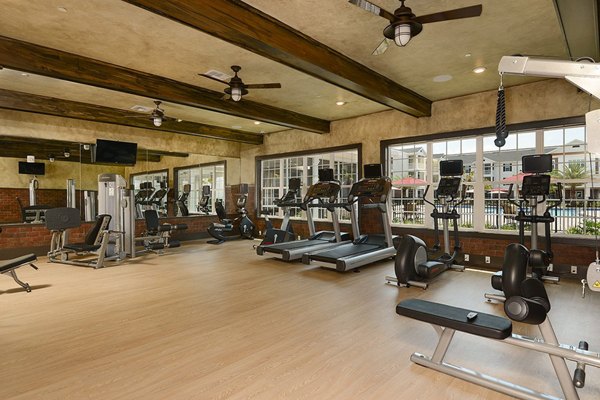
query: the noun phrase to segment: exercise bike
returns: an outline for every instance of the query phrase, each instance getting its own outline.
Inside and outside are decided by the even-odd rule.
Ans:
[[[275,228],[269,218],[266,210],[261,214],[265,215],[265,223],[266,225],[265,236],[260,245],[261,246],[291,241],[296,239],[290,219],[290,213],[289,209],[292,207],[299,207],[303,205],[300,196],[301,178],[290,178],[288,182],[288,189],[282,197],[273,202],[276,206],[284,211],[284,217],[279,228]]]
[[[441,211],[436,204],[426,199],[430,186],[426,188],[423,198],[425,202],[433,206],[432,216],[434,223],[435,246],[429,251],[424,241],[414,235],[405,235],[399,244],[395,259],[395,277],[386,276],[386,283],[394,283],[402,287],[417,286],[427,290],[428,281],[445,271],[451,269],[464,272],[464,266],[455,265],[454,262],[461,249],[457,222],[460,216],[455,208],[464,201],[464,192],[458,201],[463,169],[463,160],[446,160],[440,162],[440,180],[435,195]],[[430,260],[427,253],[434,253],[440,250],[439,220],[443,221],[444,253],[436,258]],[[450,242],[449,221],[453,222],[453,237],[454,245],[451,254],[450,249]]]
[[[559,277],[551,276],[547,274],[549,266],[553,259],[553,253],[551,247],[551,225],[555,220],[550,211],[562,203],[562,185],[557,182],[557,193],[558,199],[551,203],[547,199],[550,194],[550,186],[551,176],[545,173],[552,171],[552,157],[549,153],[542,155],[531,155],[522,157],[523,172],[533,174],[524,176],[518,204],[512,199],[513,189],[513,183],[509,187],[508,198],[510,203],[518,207],[519,211],[515,218],[519,227],[519,243],[525,247],[525,224],[529,224],[531,228],[531,247],[528,251],[527,262],[524,268],[518,269],[511,267],[508,273],[504,270],[507,265],[513,265],[515,260],[505,257],[502,270],[491,276],[491,285],[495,290],[503,291],[505,295],[492,294],[486,293],[485,297],[488,301],[495,300],[501,302],[505,301],[507,292],[516,295],[520,295],[520,288],[523,281],[529,276],[541,280],[555,283],[559,282]],[[538,246],[538,224],[545,224],[545,248],[541,250]],[[542,215],[538,215],[537,207],[545,201],[547,205],[546,209]]]
[[[240,189],[241,193],[238,198],[236,205],[239,215],[235,220],[226,219],[227,215],[222,200],[217,198],[215,201],[215,210],[220,220],[220,223],[212,223],[207,230],[210,235],[216,240],[210,240],[206,243],[215,244],[220,244],[228,240],[241,239],[248,239],[252,240],[255,227],[254,223],[248,217],[246,207],[248,189],[247,184],[241,184]]]

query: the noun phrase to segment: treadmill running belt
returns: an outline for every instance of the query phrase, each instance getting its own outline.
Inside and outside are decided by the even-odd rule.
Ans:
[[[263,250],[264,252],[281,253],[286,250],[292,250],[298,248],[311,246],[315,244],[327,243],[327,240],[314,239],[312,240],[306,240],[294,241],[282,243],[275,245],[269,245],[264,247]]]
[[[324,252],[320,254],[311,254],[310,259],[313,260],[329,262],[335,262],[339,258],[351,256],[369,252],[382,247],[378,245],[364,243],[359,244],[350,244],[345,246],[341,246]]]

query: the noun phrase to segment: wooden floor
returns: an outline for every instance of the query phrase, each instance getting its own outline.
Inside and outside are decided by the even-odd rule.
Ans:
[[[409,356],[414,350],[430,355],[437,338],[432,326],[395,315],[395,305],[404,298],[418,297],[501,315],[501,306],[485,303],[482,294],[489,289],[489,275],[481,272],[446,272],[426,291],[416,288],[402,289],[384,284],[384,277],[394,269],[391,261],[343,274],[295,263],[291,264],[255,255],[250,241],[236,241],[217,246],[191,241],[163,256],[151,255],[100,270],[39,262],[39,272],[23,266],[18,274],[34,288],[26,294],[9,277],[0,276],[0,400],[47,399],[320,399],[504,399],[508,397],[410,363]],[[560,393],[548,356],[463,334],[457,334],[446,360],[556,394]],[[600,350],[600,297],[597,292],[581,299],[578,284],[547,285],[553,303],[552,322],[561,342],[575,344],[581,339],[588,339],[591,350]],[[582,399],[600,399],[600,369],[588,368],[587,387],[579,391]],[[518,333],[535,333],[532,327],[516,326]]]

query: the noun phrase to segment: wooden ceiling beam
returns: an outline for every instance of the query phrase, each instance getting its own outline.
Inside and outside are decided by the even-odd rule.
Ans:
[[[330,129],[329,121],[247,100],[239,102],[221,100],[224,94],[167,78],[127,68],[66,52],[6,37],[0,35],[0,66],[21,71],[127,93],[222,113],[297,129],[320,133],[328,133]]]
[[[431,116],[431,101],[313,39],[253,7],[239,0],[213,0],[209,1],[187,0],[156,1],[152,0],[122,0],[128,3],[186,25],[298,70],[369,99],[417,117]]]
[[[262,144],[263,140],[261,135],[186,121],[179,122],[172,120],[163,121],[160,127],[154,126],[149,115],[145,117],[140,113],[90,104],[14,91],[0,89],[0,108],[85,120],[122,125],[159,131],[169,132],[200,137],[233,141],[252,144]]]
[[[0,136],[0,157],[21,158],[25,160],[27,155],[31,155],[35,156],[36,160],[49,160],[52,155],[56,161],[79,162],[86,164],[92,164],[91,150],[85,150],[81,147],[83,144],[77,143],[44,139],[4,136]],[[160,162],[162,155],[153,150],[138,149],[137,156],[138,161]],[[64,150],[69,150],[69,157],[64,156]],[[187,155],[186,153],[177,153]]]

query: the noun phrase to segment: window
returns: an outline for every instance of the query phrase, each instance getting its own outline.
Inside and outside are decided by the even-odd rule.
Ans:
[[[551,212],[556,220],[552,227],[554,232],[569,234],[591,234],[600,228],[600,222],[596,223],[596,214],[600,214],[600,186],[592,189],[591,180],[600,183],[600,144],[592,149],[593,142],[588,143],[584,125],[543,127],[543,123],[535,123],[536,129],[510,131],[505,147],[498,149],[493,142],[496,137],[492,132],[466,137],[458,137],[425,143],[417,142],[386,145],[388,172],[394,183],[392,223],[398,225],[418,224],[432,227],[433,223],[428,216],[429,210],[421,198],[426,186],[439,182],[439,161],[446,159],[462,159],[464,164],[463,183],[468,184],[465,192],[467,200],[459,206],[461,228],[473,228],[480,231],[489,230],[510,231],[517,232],[514,216],[518,210],[507,201],[511,183],[514,197],[522,180],[523,174],[521,164],[521,156],[544,153],[552,155],[553,163],[551,197],[551,202],[557,182],[562,183],[564,199],[562,205]],[[408,162],[411,155],[422,154],[424,168],[419,168],[416,162]],[[417,174],[422,174],[424,182],[416,180]],[[542,214],[546,207],[546,203],[538,209]]]
[[[273,202],[282,196],[287,190],[289,178],[300,178],[302,183],[302,193],[306,192],[307,187],[318,181],[318,169],[329,168],[334,169],[334,177],[341,182],[341,190],[339,199],[346,199],[353,183],[358,180],[358,165],[359,151],[358,148],[338,150],[328,152],[263,159],[259,161],[260,175],[260,201],[258,209],[266,211],[271,215],[283,217],[283,212]],[[314,219],[329,219],[326,209],[316,208],[310,208]],[[301,208],[293,208],[289,211],[291,216],[300,218],[304,217]],[[348,211],[338,209],[338,216],[347,222],[350,218]]]
[[[225,205],[225,162],[218,162],[220,163],[194,165],[188,167],[176,168],[175,171],[177,186],[177,198],[183,194],[185,185],[190,185],[190,192],[187,201],[187,206],[190,213],[199,213],[198,205],[201,199],[203,186],[210,186],[210,201],[208,207],[210,214],[215,215],[214,206],[215,200],[220,199]]]

